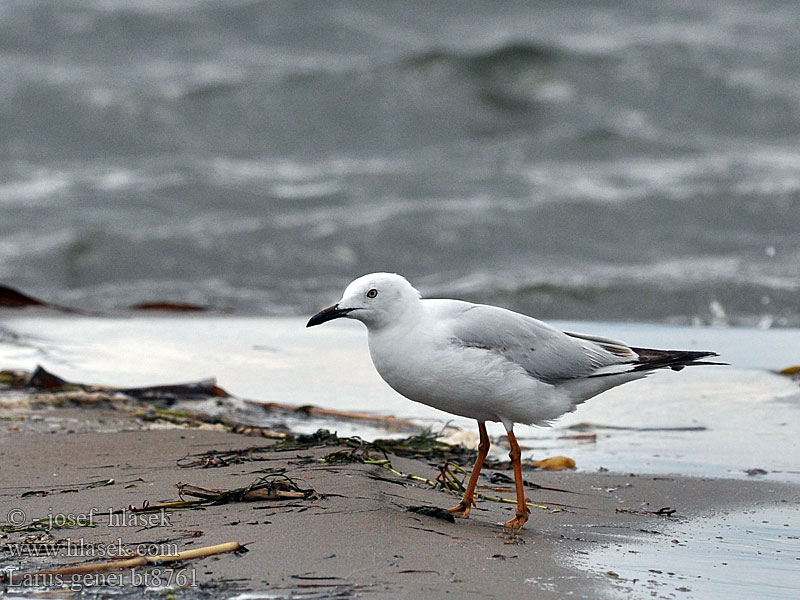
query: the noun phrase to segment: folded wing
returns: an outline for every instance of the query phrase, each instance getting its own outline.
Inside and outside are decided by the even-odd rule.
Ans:
[[[532,376],[547,383],[555,384],[578,378],[601,377],[631,372],[643,373],[662,368],[677,370],[690,365],[723,364],[700,360],[718,354],[704,351],[660,350],[632,347],[613,339],[564,332],[536,319],[497,307],[452,301],[448,307],[442,306],[451,316],[452,341],[463,346],[480,348],[498,353],[520,366]]]

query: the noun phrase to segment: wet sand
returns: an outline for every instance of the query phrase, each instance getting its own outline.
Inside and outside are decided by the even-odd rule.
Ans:
[[[1,526],[6,527],[4,560],[0,565],[10,576],[2,586],[10,596],[34,590],[31,573],[64,565],[103,560],[99,549],[124,547],[152,553],[157,549],[189,549],[232,541],[247,545],[248,553],[226,554],[126,573],[121,584],[103,574],[64,578],[63,586],[99,594],[110,590],[137,596],[147,587],[175,588],[185,584],[178,597],[299,598],[347,597],[418,598],[603,597],[631,585],[612,570],[592,574],[578,567],[584,557],[600,548],[640,541],[676,552],[685,551],[669,534],[670,526],[691,518],[736,509],[757,511],[784,503],[800,503],[800,487],[774,482],[608,473],[526,471],[525,480],[569,493],[529,489],[529,500],[546,508],[534,508],[529,522],[519,534],[505,531],[499,524],[512,516],[513,505],[481,500],[468,520],[447,521],[410,512],[407,507],[423,505],[447,508],[457,503],[456,497],[400,477],[377,465],[319,461],[342,447],[320,446],[281,452],[267,451],[277,442],[219,431],[144,422],[110,409],[51,409],[14,411],[14,417],[0,422]],[[262,476],[282,472],[301,488],[315,490],[311,498],[232,503],[152,513],[147,517],[123,509],[178,500],[177,482],[220,489],[242,488]],[[187,455],[252,448],[251,459],[208,467],[184,467]],[[8,531],[10,523],[27,525],[40,518],[63,522],[66,516],[89,518],[93,527],[58,527],[46,532]],[[388,456],[393,469],[433,480],[438,472],[434,461]],[[33,542],[61,541],[56,557],[10,556],[14,549],[30,550]],[[509,484],[483,493],[514,498]],[[486,469],[480,485],[496,488],[487,478],[497,469]],[[667,597],[681,586],[661,590]]]
[[[798,383],[770,372],[795,363],[797,332],[581,324],[568,327],[648,345],[717,349],[733,366],[659,375],[606,393],[547,429],[519,428],[528,459],[564,454],[578,460],[577,472],[524,471],[527,481],[566,492],[529,489],[529,501],[540,504],[519,536],[502,530],[514,506],[482,499],[469,519],[452,523],[407,511],[408,506],[452,507],[459,499],[373,464],[320,462],[340,448],[329,445],[275,453],[276,441],[237,434],[222,426],[176,426],[175,420],[152,420],[154,409],[125,399],[72,402],[58,394],[36,399],[25,389],[0,391],[0,571],[8,575],[0,589],[12,597],[51,592],[25,576],[62,565],[108,560],[100,551],[138,550],[147,555],[239,542],[250,552],[195,559],[78,579],[75,594],[138,598],[155,592],[179,598],[412,598],[607,597],[643,598],[794,597],[800,587],[798,522],[797,424]],[[127,387],[193,381],[212,376],[237,398],[178,401],[163,407],[306,434],[325,426],[341,436],[392,437],[380,425],[266,412],[241,398],[397,416],[438,430],[446,420],[471,434],[476,426],[401,398],[380,381],[370,363],[361,328],[333,327],[310,336],[302,320],[220,316],[72,317],[35,312],[0,313],[0,368],[32,370],[38,363],[69,381]],[[266,477],[279,481],[281,473],[314,494],[308,498],[233,503],[168,511],[164,520],[117,522],[129,509],[179,499],[177,483],[230,490]],[[394,470],[434,480],[442,460],[388,456]],[[187,455],[254,448],[248,460],[185,468]],[[69,515],[92,515],[92,526],[34,527],[36,519],[63,520]],[[512,486],[488,481],[495,469],[485,469],[482,493],[513,498]],[[570,425],[592,422],[588,443]],[[70,597],[71,578],[56,584],[58,597]],[[503,457],[506,451],[499,442],[492,457]],[[490,431],[496,443],[502,427]]]
[[[800,483],[800,447],[796,442],[800,417],[800,385],[773,372],[800,362],[797,346],[800,331],[676,327],[634,324],[561,323],[562,329],[615,338],[644,347],[667,347],[717,351],[731,367],[704,367],[654,374],[646,379],[621,386],[588,401],[547,428],[519,427],[515,432],[522,445],[530,449],[524,457],[566,454],[575,459],[582,470],[611,470],[716,477],[748,478],[744,471],[757,467],[767,471],[766,479]],[[216,377],[217,384],[237,398],[390,415],[414,421],[437,430],[447,423],[476,434],[476,423],[406,400],[382,381],[371,364],[363,325],[355,322],[329,323],[330,327],[306,329],[304,319],[222,315],[68,316],[39,311],[14,312],[0,310],[0,369],[34,370],[38,364],[68,381],[124,387],[170,384]],[[340,435],[359,435],[367,439],[386,436],[386,432],[362,423],[282,419],[293,431],[312,432],[321,427],[336,429]],[[234,419],[272,427],[273,415],[250,410],[239,402],[194,404],[187,409],[225,414]],[[588,422],[613,428],[596,428],[596,444],[580,444],[571,440],[569,427]],[[500,423],[487,423],[490,435],[504,435]],[[705,427],[702,432],[678,429]]]

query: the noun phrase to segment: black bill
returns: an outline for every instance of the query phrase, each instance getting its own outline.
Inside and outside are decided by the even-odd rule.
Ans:
[[[345,316],[353,310],[352,308],[339,308],[337,304],[322,310],[310,318],[307,324],[307,327],[318,325],[331,320]]]

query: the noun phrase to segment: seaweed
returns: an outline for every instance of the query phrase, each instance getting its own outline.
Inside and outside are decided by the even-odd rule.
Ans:
[[[187,456],[177,460],[177,466],[181,468],[192,468],[196,467],[205,468],[225,467],[230,465],[256,461],[271,460],[269,457],[257,456],[259,454],[272,451],[271,447],[256,447],[254,446],[240,449],[219,451],[221,450],[210,450],[203,453]]]
[[[447,510],[432,506],[409,506],[406,511],[443,520],[453,523],[455,523],[455,516]]]
[[[461,465],[472,464],[478,453],[462,446],[454,446],[439,440],[440,433],[427,429],[418,434],[400,439],[377,439],[372,443],[377,447],[387,452],[397,456],[421,459],[444,459],[449,462]]]
[[[138,400],[191,399],[213,397],[231,397],[225,390],[217,386],[214,378],[209,378],[195,382],[128,388],[118,388],[114,387],[70,382],[44,369],[40,364],[32,372],[5,370],[0,373],[0,382],[12,387],[33,389],[40,392],[52,392],[79,391],[95,393],[120,394]]]
[[[216,505],[234,502],[270,500],[299,499],[313,499],[319,496],[312,488],[302,489],[289,477],[282,473],[270,473],[259,478],[247,486],[228,490],[224,490],[209,488],[204,488],[183,483],[176,484],[179,495],[183,500],[184,495],[198,498],[207,503]]]

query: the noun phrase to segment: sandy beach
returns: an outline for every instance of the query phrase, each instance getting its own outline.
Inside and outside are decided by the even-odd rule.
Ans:
[[[671,538],[669,526],[695,517],[736,510],[758,511],[779,504],[798,506],[800,491],[796,486],[753,481],[584,472],[526,472],[526,481],[566,491],[530,490],[529,500],[538,505],[524,531],[507,532],[498,524],[508,519],[514,505],[480,500],[470,519],[452,522],[408,511],[413,506],[450,507],[456,499],[425,484],[400,477],[381,466],[354,462],[324,462],[324,458],[340,451],[351,452],[350,446],[315,444],[275,452],[276,442],[218,431],[141,422],[104,409],[48,409],[2,421],[2,493],[4,512],[4,590],[11,598],[51,587],[100,595],[110,589],[136,595],[148,588],[177,590],[181,597],[273,598],[373,597],[398,598],[604,597],[622,591],[666,597],[693,589],[680,572],[643,582],[626,580],[618,572],[590,573],[577,567],[582,557],[599,549],[612,549],[634,541],[684,552],[686,541]],[[305,498],[232,503],[137,513],[133,509],[179,500],[177,483],[220,489],[242,488],[264,476],[290,479],[301,490],[314,490]],[[227,542],[245,544],[248,551],[154,567],[36,579],[35,573],[63,566],[103,561],[123,547],[127,551],[170,553]],[[387,455],[393,470],[434,481],[439,470],[433,461]],[[501,470],[489,468],[480,483],[483,494],[514,498],[510,485],[492,484],[486,478]],[[31,527],[40,518],[53,527]],[[56,548],[54,556],[42,557],[46,547]],[[664,565],[652,564],[652,571],[663,574]],[[51,432],[40,432],[45,418]],[[52,430],[54,419],[64,425]]]
[[[792,421],[798,395],[796,381],[752,368],[747,351],[775,364],[791,345],[791,336],[720,330],[637,330],[625,333],[629,339],[682,338],[724,351],[736,368],[703,369],[629,385],[590,402],[552,427],[523,434],[526,461],[562,454],[577,459],[577,469],[565,471],[524,470],[533,514],[522,532],[505,531],[501,525],[513,513],[513,489],[502,461],[508,451],[502,436],[492,432],[494,464],[485,469],[479,482],[481,497],[469,520],[447,521],[409,508],[449,508],[459,500],[435,481],[449,459],[464,467],[447,467],[457,482],[471,467],[473,455],[463,448],[405,451],[397,440],[443,424],[384,387],[371,370],[360,330],[341,328],[311,340],[296,321],[206,317],[88,318],[29,313],[5,320],[1,367],[30,370],[38,363],[69,381],[60,392],[8,384],[0,392],[1,588],[8,597],[34,597],[55,592],[61,597],[137,597],[155,592],[178,598],[486,598],[535,597],[716,598],[758,593],[765,598],[791,598],[798,587],[798,486]],[[135,399],[128,394],[69,382],[120,387],[188,381],[212,374],[234,397]],[[84,568],[132,553],[163,557],[229,543],[245,548],[209,556],[77,574],[56,569]],[[301,411],[273,412],[243,398],[375,413],[375,423]],[[194,506],[161,504],[195,500],[194,487],[229,494],[220,502]],[[240,501],[237,494],[254,486],[278,497]],[[467,442],[474,438],[474,424],[453,420]],[[412,425],[399,427],[381,419],[392,413]],[[335,354],[347,362],[346,373],[328,359]],[[314,437],[321,426],[339,435]],[[389,439],[379,449],[368,442],[377,438]]]

